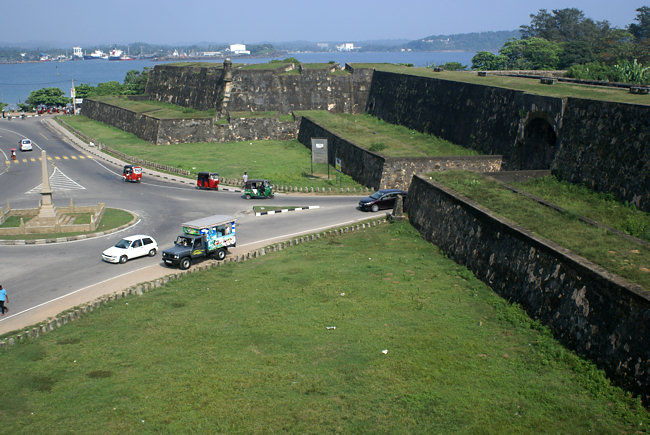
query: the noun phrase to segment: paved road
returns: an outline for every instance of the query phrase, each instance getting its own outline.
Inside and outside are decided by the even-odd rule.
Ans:
[[[67,308],[129,285],[169,273],[161,264],[160,255],[133,260],[123,265],[113,265],[101,261],[100,253],[126,235],[140,233],[152,235],[163,249],[171,245],[180,228],[180,223],[214,214],[235,215],[238,219],[238,250],[261,246],[330,227],[367,219],[372,215],[355,209],[360,196],[334,196],[278,195],[272,200],[244,200],[239,191],[201,191],[188,184],[174,182],[145,174],[141,184],[124,183],[121,178],[121,167],[72,145],[71,139],[46,126],[44,118],[29,118],[24,120],[0,121],[0,206],[5,207],[8,201],[12,208],[28,208],[37,206],[40,196],[41,173],[40,150],[44,149],[52,160],[49,169],[54,205],[69,205],[71,199],[78,205],[89,205],[104,202],[108,207],[128,209],[140,217],[134,226],[116,233],[81,241],[41,245],[0,246],[1,284],[9,291],[11,312],[0,320],[0,333],[30,325],[48,317],[34,318],[35,311],[52,315]],[[256,217],[252,211],[253,204],[269,204],[294,206],[320,206],[316,209]],[[17,161],[1,161],[23,136],[34,141],[34,152],[19,152]],[[42,311],[50,305],[50,311]]]

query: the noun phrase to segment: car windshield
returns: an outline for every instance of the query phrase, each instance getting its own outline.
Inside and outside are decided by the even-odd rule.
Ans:
[[[380,199],[382,197],[382,193],[378,192],[376,192],[371,195],[370,194],[370,198],[375,199]]]
[[[115,247],[123,249],[127,249],[130,246],[131,242],[125,239],[121,239],[115,246]]]
[[[186,237],[180,236],[178,236],[175,242],[176,245],[183,246],[192,246],[192,239]]]

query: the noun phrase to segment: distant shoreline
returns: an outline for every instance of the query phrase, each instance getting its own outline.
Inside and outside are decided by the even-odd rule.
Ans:
[[[429,51],[425,50],[395,51],[397,50],[371,51],[361,51],[355,50],[350,52],[332,51],[325,52],[323,51],[292,51],[284,53],[277,53],[273,55],[245,56],[238,55],[228,56],[166,56],[144,57],[136,57],[130,60],[120,61],[128,63],[133,60],[158,62],[179,61],[198,61],[202,60],[207,61],[222,61],[226,59],[236,60],[240,59],[242,60],[251,59],[280,57],[291,57],[297,54],[331,54],[340,55],[350,53],[392,53],[396,54],[403,53],[466,53],[477,52],[472,50],[433,50]],[[54,60],[42,61],[38,60],[28,61],[0,61],[0,64],[30,64],[61,63],[87,61],[83,59],[67,59],[65,60]],[[92,59],[93,63],[102,61],[115,62],[104,59]]]

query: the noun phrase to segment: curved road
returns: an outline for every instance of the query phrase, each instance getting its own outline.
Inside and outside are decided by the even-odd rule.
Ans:
[[[22,120],[0,120],[0,206],[6,208],[8,201],[12,208],[35,208],[40,198],[41,171],[40,152],[45,149],[52,164],[48,165],[54,205],[68,206],[72,198],[76,205],[92,205],[103,201],[107,207],[127,209],[141,217],[134,226],[116,233],[80,241],[39,245],[0,245],[1,283],[8,290],[11,312],[0,319],[0,334],[44,320],[31,318],[24,325],[16,320],[36,307],[42,307],[93,286],[96,292],[108,293],[114,291],[99,283],[106,283],[117,277],[155,265],[163,269],[159,255],[132,260],[124,265],[104,263],[100,253],[126,235],[144,233],[155,237],[161,250],[172,245],[182,222],[215,214],[235,215],[238,219],[238,249],[269,244],[273,242],[335,226],[368,219],[372,214],[359,211],[356,207],[360,196],[334,196],[278,195],[272,200],[244,200],[240,193],[231,191],[204,191],[179,183],[169,182],[144,174],[142,184],[124,183],[121,177],[121,167],[96,158],[71,145],[61,133],[46,127],[44,118],[29,118]],[[315,209],[255,217],[252,209],[254,204],[298,206],[320,206]],[[34,152],[17,152],[17,161],[10,161],[10,148],[17,148],[18,140],[24,137],[30,138],[34,144]],[[80,303],[78,298],[72,305],[57,307],[55,313]],[[82,302],[90,301],[98,295],[89,294]]]

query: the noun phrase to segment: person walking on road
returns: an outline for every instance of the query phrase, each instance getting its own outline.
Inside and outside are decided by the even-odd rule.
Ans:
[[[4,289],[2,285],[0,285],[0,305],[1,315],[4,316],[5,312],[8,312],[8,308],[6,305],[9,303],[8,298],[6,290]]]

